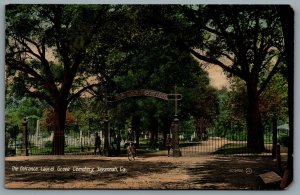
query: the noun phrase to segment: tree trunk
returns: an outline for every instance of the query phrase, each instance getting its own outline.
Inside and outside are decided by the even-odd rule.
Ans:
[[[257,87],[257,82],[253,79],[249,79],[247,82],[247,95],[248,99],[247,112],[247,124],[248,128],[247,145],[248,148],[256,152],[260,152],[264,151],[265,147],[264,146],[264,138],[261,119],[259,107],[259,97]]]
[[[66,111],[67,107],[66,104],[60,103],[58,103],[54,109],[55,115],[55,126],[54,131],[53,146],[52,151],[53,155],[64,155],[65,136],[64,134],[66,117]]]
[[[203,141],[208,139],[206,138],[208,138],[205,124],[205,120],[204,117],[200,116],[196,116],[198,117],[195,117],[196,123],[196,138],[197,140],[201,140]]]
[[[151,145],[153,148],[154,149],[158,148],[157,147],[158,135],[157,127],[158,129],[158,124],[156,119],[152,119],[151,122],[150,127],[151,135],[150,139]]]
[[[195,139],[198,141],[199,140],[201,140],[201,134],[202,136],[201,127],[201,118],[199,117],[195,117],[196,134],[194,135],[196,135]]]

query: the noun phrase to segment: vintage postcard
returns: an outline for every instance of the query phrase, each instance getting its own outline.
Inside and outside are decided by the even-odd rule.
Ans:
[[[205,190],[209,189],[268,190],[285,190],[293,180],[293,134],[294,11],[290,5],[221,5],[175,4],[171,5],[81,4],[7,4],[5,11],[5,189],[116,189]]]

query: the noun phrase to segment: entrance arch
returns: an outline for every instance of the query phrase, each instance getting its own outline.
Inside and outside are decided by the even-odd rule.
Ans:
[[[176,91],[175,94],[168,94],[158,91],[145,89],[141,89],[139,90],[131,90],[120,93],[115,96],[113,96],[109,97],[108,102],[115,102],[123,100],[130,97],[140,97],[144,96],[153,97],[167,101],[170,100],[180,100],[182,99],[182,95],[180,94],[176,94]],[[176,98],[172,98],[173,95]]]
[[[176,86],[175,88],[175,93],[173,94],[168,94],[158,91],[146,89],[132,90],[127,91],[117,94],[114,96],[107,97],[106,102],[107,103],[112,103],[116,102],[132,97],[152,97],[160,99],[167,101],[171,100],[175,102],[175,107],[173,124],[172,129],[173,150],[173,156],[181,156],[181,153],[179,147],[179,139],[178,135],[179,125],[179,120],[177,117],[177,101],[182,99],[182,94],[180,94],[176,93]],[[108,140],[110,128],[109,130],[109,124],[106,125],[106,130],[104,144],[104,150],[108,150]],[[108,156],[108,152],[104,152],[107,153]]]

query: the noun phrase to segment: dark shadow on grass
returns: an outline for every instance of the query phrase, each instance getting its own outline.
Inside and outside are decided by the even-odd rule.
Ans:
[[[225,145],[214,152],[212,153],[215,154],[223,154],[227,155],[238,154],[247,154],[258,155],[262,153],[258,153],[252,149],[250,149],[243,145],[235,144],[225,144]],[[269,153],[272,151],[268,150],[266,150],[262,152],[265,153]]]
[[[52,182],[59,183],[77,181],[83,181],[81,180],[89,181],[96,180],[104,182],[123,180],[129,177],[132,178],[145,174],[154,173],[160,173],[162,174],[167,171],[176,167],[170,163],[165,163],[161,162],[159,163],[151,162],[127,161],[99,160],[90,159],[84,160],[80,159],[76,160],[64,159],[57,160],[50,160],[42,161],[44,160],[30,161],[5,161],[6,183],[11,182]],[[12,166],[19,167],[23,166],[36,167],[50,167],[54,166],[54,171],[43,172],[43,171],[34,172],[18,171],[12,171]],[[82,168],[86,167],[93,168],[97,171],[97,167],[104,168],[113,168],[117,166],[118,172],[96,172],[91,173],[85,172],[78,172],[72,171],[74,167],[80,167]],[[70,171],[65,172],[61,172],[57,171],[57,166],[64,167],[70,167]],[[119,168],[125,168],[128,172],[121,172]],[[161,167],[169,167],[167,169]]]

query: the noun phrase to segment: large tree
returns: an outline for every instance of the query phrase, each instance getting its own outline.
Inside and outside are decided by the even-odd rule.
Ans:
[[[238,77],[244,81],[247,89],[247,121],[248,131],[247,146],[252,149],[259,152],[264,150],[264,146],[263,131],[259,106],[259,98],[271,79],[278,71],[283,61],[283,51],[284,53],[283,40],[280,19],[274,6],[225,5],[223,6],[208,5],[210,6],[199,7],[193,6],[188,9],[186,13],[191,25],[192,33],[197,29],[204,36],[205,40],[200,40],[193,45],[190,45],[190,51],[196,58],[209,64],[219,66],[230,75]]]
[[[44,100],[53,108],[55,115],[55,122],[53,146],[53,154],[60,155],[64,154],[64,133],[67,109],[70,102],[81,95],[85,91],[100,83],[92,82],[91,75],[84,64],[89,63],[91,50],[96,41],[105,41],[101,37],[107,38],[111,31],[111,24],[118,15],[118,6],[114,7],[107,5],[95,6],[97,5],[8,5],[6,8],[6,55],[5,59],[8,79],[8,85],[14,85],[13,91],[19,95],[26,95]]]

